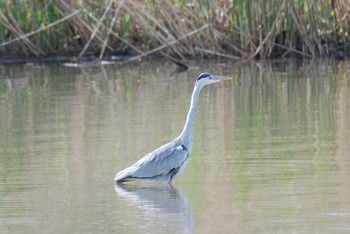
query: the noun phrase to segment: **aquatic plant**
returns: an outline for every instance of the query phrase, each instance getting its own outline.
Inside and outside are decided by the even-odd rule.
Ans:
[[[296,1],[264,0],[260,1],[246,0],[217,1],[205,0],[194,1],[188,0],[115,0],[97,2],[89,0],[84,1],[62,0],[58,1],[42,0],[0,1],[0,55],[5,56],[43,56],[55,54],[75,54],[79,57],[92,53],[98,55],[101,60],[105,54],[116,53],[125,53],[136,55],[133,59],[157,53],[175,60],[180,60],[186,57],[221,57],[240,60],[245,59],[294,56],[314,57],[325,56],[332,56],[343,57],[348,55],[349,42],[350,10],[350,4],[344,0],[308,0]]]

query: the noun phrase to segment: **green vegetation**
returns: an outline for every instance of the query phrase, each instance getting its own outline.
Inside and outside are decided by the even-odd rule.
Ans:
[[[63,0],[56,1],[46,0],[15,0],[13,1],[0,1],[0,56],[38,56],[70,54],[82,56],[89,54],[99,55],[100,60],[105,54],[116,53],[133,54],[138,58],[155,53],[178,59],[182,59],[186,57],[222,57],[239,60],[243,59],[296,56],[311,57],[329,56],[336,57],[345,57],[349,55],[350,5],[346,0],[313,0],[291,1],[269,0],[256,1],[250,0],[213,1],[207,0],[194,1],[186,0],[135,0],[85,1]]]

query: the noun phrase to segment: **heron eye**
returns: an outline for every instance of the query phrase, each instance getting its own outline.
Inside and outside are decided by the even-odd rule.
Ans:
[[[211,75],[208,73],[204,73],[200,74],[200,75],[197,80],[198,80],[209,77]]]

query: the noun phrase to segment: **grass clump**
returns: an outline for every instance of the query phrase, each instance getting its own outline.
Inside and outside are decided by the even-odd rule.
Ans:
[[[84,1],[62,0],[57,1],[45,0],[16,0],[0,2],[0,54],[5,55],[24,56],[42,56],[54,54],[76,54],[81,57],[87,54],[98,54],[101,60],[106,53],[124,53],[135,54],[137,58],[155,53],[161,54],[174,59],[182,59],[188,57],[222,57],[239,60],[244,59],[297,56],[310,57],[332,56],[337,57],[345,57],[349,55],[350,6],[348,1],[342,0],[333,0],[329,1],[319,0],[288,1],[270,0],[255,1],[249,0],[214,1],[206,0],[193,1],[187,0],[134,0]]]

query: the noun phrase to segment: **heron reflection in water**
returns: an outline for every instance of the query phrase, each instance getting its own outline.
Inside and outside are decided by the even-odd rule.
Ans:
[[[119,197],[120,201],[123,201],[123,205],[124,209],[118,209],[123,215],[118,218],[118,222],[122,222],[127,228],[129,224],[131,229],[135,226],[135,219],[137,219],[137,229],[139,233],[193,233],[195,221],[192,210],[192,206],[185,193],[184,193],[173,185],[161,183],[145,183],[141,184],[125,183],[119,183],[115,185],[115,191]],[[134,219],[130,219],[130,215],[136,218]]]
[[[198,100],[200,92],[203,86],[225,80],[233,79],[228,76],[221,76],[208,73],[201,73],[196,81],[191,100],[191,104],[183,130],[177,138],[148,154],[143,157],[133,165],[117,173],[115,177],[115,182],[120,183],[131,180],[140,179],[155,180],[171,182],[185,167],[190,157],[192,146],[192,142],[194,130],[194,126],[198,105]]]

